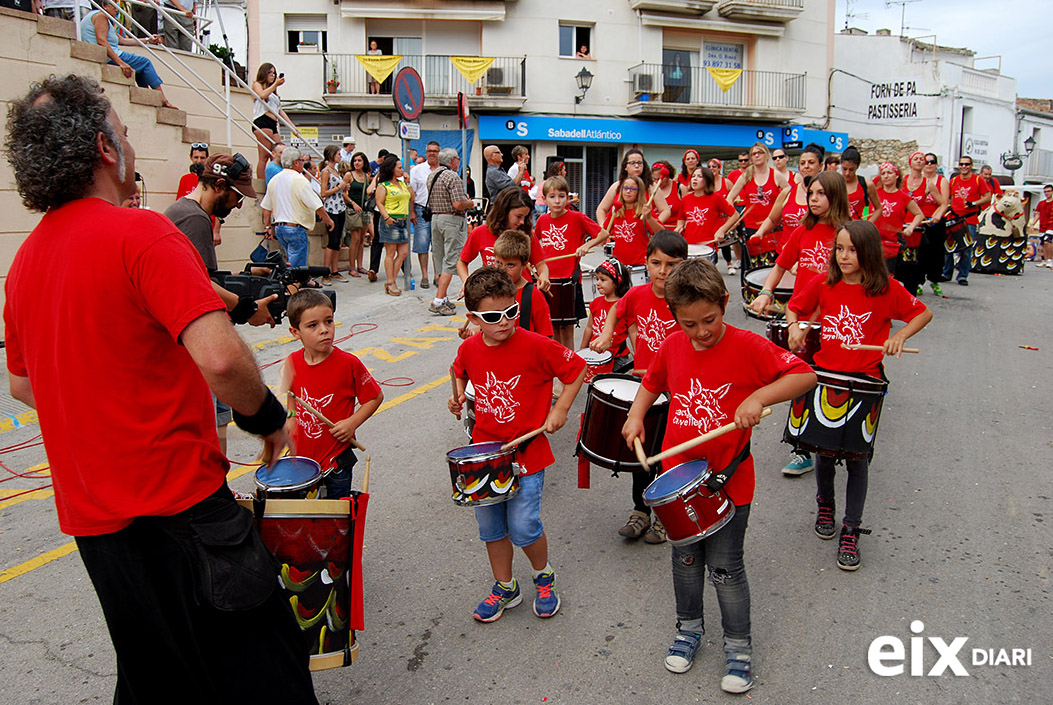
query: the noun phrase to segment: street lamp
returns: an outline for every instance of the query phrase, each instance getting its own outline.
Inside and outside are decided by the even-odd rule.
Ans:
[[[587,70],[587,68],[583,66],[582,68],[575,76],[578,88],[582,92],[577,96],[575,98],[575,104],[580,104],[583,100],[588,90],[590,89],[593,77],[593,74]]]
[[[1025,152],[1028,157],[1034,150],[1036,146],[1036,142],[1033,135],[1027,138],[1024,142]]]

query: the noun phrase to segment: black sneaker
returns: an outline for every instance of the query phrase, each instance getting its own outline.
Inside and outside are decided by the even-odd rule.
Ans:
[[[968,286],[968,280],[966,279],[959,279],[958,278],[957,283],[962,286]]]
[[[818,509],[814,529],[815,534],[820,538],[825,540],[829,540],[834,538],[836,531],[834,513],[835,515],[835,506],[834,502],[825,503],[822,499],[817,496]]]
[[[857,527],[849,527],[846,525],[841,529],[837,559],[837,564],[839,568],[848,571],[854,571],[858,569],[861,563],[861,558],[858,546],[858,539],[860,534],[871,534],[870,530]]]

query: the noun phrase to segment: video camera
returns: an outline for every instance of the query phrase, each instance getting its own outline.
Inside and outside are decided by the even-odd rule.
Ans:
[[[279,323],[284,315],[289,297],[305,283],[314,277],[326,277],[330,275],[330,268],[316,266],[288,267],[280,251],[275,250],[268,253],[263,262],[249,262],[241,273],[235,274],[224,271],[214,272],[214,278],[220,286],[240,297],[247,296],[255,301],[276,294],[277,298],[268,304],[268,309],[275,323]],[[320,290],[329,298],[336,311],[336,292],[330,289]],[[267,268],[271,272],[266,276],[252,275],[252,268]]]

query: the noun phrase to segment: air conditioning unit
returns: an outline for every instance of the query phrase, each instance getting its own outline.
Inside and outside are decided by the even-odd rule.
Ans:
[[[634,92],[638,94],[645,93],[649,94],[655,92],[654,82],[654,78],[651,74],[643,73],[638,73],[633,75],[633,84]]]
[[[504,85],[503,78],[503,68],[488,68],[486,75],[486,80],[487,84],[497,86]]]

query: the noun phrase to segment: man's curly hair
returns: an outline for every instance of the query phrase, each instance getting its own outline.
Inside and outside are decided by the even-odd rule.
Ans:
[[[96,147],[97,135],[101,132],[114,144],[119,153],[122,172],[124,164],[121,142],[108,119],[111,105],[98,82],[91,78],[71,74],[61,77],[51,76],[32,85],[24,97],[11,103],[8,114],[5,152],[14,172],[17,188],[27,209],[44,212],[83,197],[93,183],[100,156]]]

